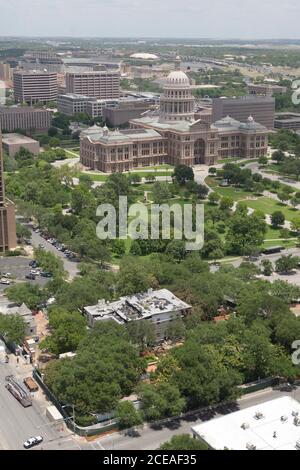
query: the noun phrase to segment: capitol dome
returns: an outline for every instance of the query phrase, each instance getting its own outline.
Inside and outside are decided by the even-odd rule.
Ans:
[[[170,72],[166,80],[164,87],[164,92],[160,100],[160,122],[182,121],[183,120],[190,121],[194,119],[194,97],[191,92],[190,82],[188,77],[184,72],[180,70],[180,57],[176,57],[175,64],[175,70]]]
[[[168,75],[165,86],[190,86],[190,82],[188,77],[184,72],[179,70],[174,70],[176,71],[173,71]]]

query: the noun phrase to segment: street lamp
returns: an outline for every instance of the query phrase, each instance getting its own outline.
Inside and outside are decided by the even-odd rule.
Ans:
[[[72,419],[71,417],[73,424],[73,430],[75,433],[75,408],[74,404],[70,404],[68,403],[64,405],[63,404],[62,409],[63,409],[67,407],[72,407]],[[68,419],[69,419],[71,418],[66,418],[65,421]]]

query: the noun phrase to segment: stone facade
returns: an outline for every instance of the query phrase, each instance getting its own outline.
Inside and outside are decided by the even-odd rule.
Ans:
[[[221,158],[239,157],[244,158],[257,158],[267,153],[268,139],[268,130],[263,125],[256,123],[250,115],[246,123],[242,123],[228,116],[212,124],[209,119],[200,119],[195,112],[195,100],[191,92],[189,79],[180,69],[180,63],[177,57],[176,62],[176,70],[170,73],[166,81],[163,94],[160,101],[160,109],[157,115],[151,112],[142,118],[132,119],[130,123],[130,129],[110,131],[106,128],[94,126],[81,134],[80,153],[81,163],[87,167],[105,172],[131,171],[133,168],[166,163],[174,165],[184,164],[190,166],[197,164],[206,164],[211,165]]]

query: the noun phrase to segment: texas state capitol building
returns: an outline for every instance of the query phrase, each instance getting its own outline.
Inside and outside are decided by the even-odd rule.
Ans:
[[[258,123],[250,116],[245,124],[237,121],[228,116],[212,124],[207,123],[200,119],[196,120],[194,116],[195,99],[192,94],[189,79],[185,73],[180,70],[180,58],[176,57],[175,70],[168,75],[160,101],[160,108],[157,116],[150,114],[142,118],[134,119],[129,122],[129,129],[111,131],[106,127],[94,126],[82,132],[80,140],[80,160],[83,165],[92,169],[110,173],[128,171],[138,167],[157,165],[168,163],[173,165],[184,164],[190,166],[197,164],[205,164],[212,165],[219,159],[230,157],[251,158],[259,158],[267,153],[268,137],[268,130],[262,125]]]

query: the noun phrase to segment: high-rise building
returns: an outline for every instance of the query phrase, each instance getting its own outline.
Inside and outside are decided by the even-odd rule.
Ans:
[[[5,190],[3,170],[2,145],[2,134],[0,129],[0,252],[4,252],[15,248],[17,244],[16,237],[16,233],[15,210],[14,205],[12,202],[5,198]]]
[[[228,116],[241,122],[246,122],[248,117],[252,116],[256,122],[271,130],[274,129],[275,105],[275,98],[268,96],[245,95],[240,97],[232,98],[223,97],[219,98],[213,98],[212,103],[212,121],[213,123],[222,119]]]
[[[119,98],[120,92],[120,76],[119,72],[109,71],[87,71],[89,72],[73,73],[68,72],[66,75],[66,93],[77,94],[92,97],[99,99],[110,99]]]
[[[7,82],[11,80],[12,76],[12,72],[9,64],[5,63],[0,63],[0,80],[6,81]]]
[[[53,72],[29,71],[20,70],[13,73],[13,78],[14,94],[15,102],[20,103],[27,103],[31,105],[38,102],[46,103],[50,101],[57,101],[58,90],[57,73]]]

